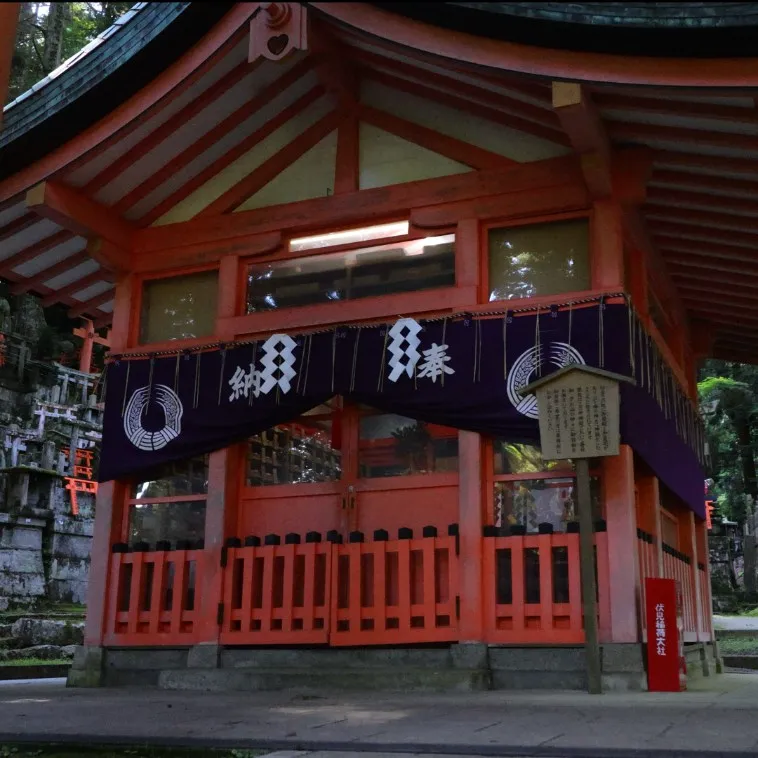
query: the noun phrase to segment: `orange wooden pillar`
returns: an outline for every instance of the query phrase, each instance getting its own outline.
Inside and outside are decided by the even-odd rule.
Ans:
[[[192,651],[188,662],[191,667],[214,667],[217,663],[217,647],[220,635],[219,610],[223,595],[223,578],[224,570],[221,564],[222,549],[230,526],[230,520],[236,515],[230,507],[237,499],[235,471],[238,458],[236,447],[229,447],[210,453],[204,537],[204,547],[198,579],[198,594],[200,609],[196,640],[201,647]],[[240,289],[240,271],[238,256],[226,256],[220,260],[218,288],[216,336],[222,340],[233,339],[234,335],[222,333],[221,325],[222,320],[236,315]]]
[[[622,209],[620,204],[610,199],[594,201],[591,228],[592,289],[604,289],[610,292],[624,289],[624,267]]]
[[[107,482],[98,487],[96,503],[96,516],[92,543],[87,595],[87,611],[84,636],[85,646],[96,647],[102,644],[107,617],[111,610],[107,608],[111,545],[121,540],[122,516],[126,496],[125,485],[118,482]],[[116,283],[113,326],[110,333],[112,351],[116,354],[126,348],[130,326],[131,304],[137,295],[134,275],[127,275]]]
[[[459,641],[465,643],[480,642],[484,641],[484,604],[482,580],[483,541],[482,534],[483,521],[482,474],[482,448],[480,435],[473,432],[459,431],[459,543],[460,547],[458,559],[459,565],[460,616],[459,623]]]
[[[637,601],[639,577],[638,568],[638,554],[634,494],[634,475],[633,452],[629,446],[622,444],[619,455],[605,459],[603,470],[608,549],[608,578],[610,601],[610,623],[601,624],[609,637],[600,641],[615,643],[633,643],[638,641],[638,626]]]
[[[0,128],[2,128],[2,111],[7,98],[8,89],[19,14],[21,6],[21,2],[0,3]]]

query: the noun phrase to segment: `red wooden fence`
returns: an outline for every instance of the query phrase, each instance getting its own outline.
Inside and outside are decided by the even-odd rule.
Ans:
[[[198,568],[201,564],[202,550],[162,550],[151,552],[113,552],[111,560],[111,575],[109,605],[110,613],[104,643],[115,646],[146,645],[191,645],[195,642],[199,610],[196,589],[198,585]]]
[[[700,591],[701,605],[700,612],[700,632],[711,634],[712,614],[709,579],[705,564],[699,562],[697,574]]]
[[[649,577],[658,577],[658,547],[654,535],[639,529],[637,531],[638,541],[639,571],[640,587],[639,592],[640,596],[638,608],[641,625],[643,632],[643,640],[646,633],[647,620],[646,619],[646,586],[645,579]]]
[[[485,536],[483,557],[486,640],[491,643],[520,644],[573,644],[584,642],[579,555],[579,533],[518,536]],[[598,581],[598,611],[601,619],[608,618],[609,606],[607,544],[605,532],[595,533],[596,552],[596,573]]]
[[[415,538],[389,541],[357,542],[335,546],[332,576],[333,607],[330,640],[333,645],[373,645],[456,641],[458,637],[458,577],[455,551],[456,536]]]
[[[663,577],[677,580],[680,584],[682,596],[684,632],[696,633],[697,629],[695,590],[693,583],[691,559],[682,553],[664,543],[663,548]]]
[[[332,563],[332,544],[310,541],[303,544],[275,544],[228,548],[225,568],[220,643],[227,645],[286,644],[323,644],[328,641]]]

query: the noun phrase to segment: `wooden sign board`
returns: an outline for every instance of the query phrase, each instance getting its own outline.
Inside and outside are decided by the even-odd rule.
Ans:
[[[626,377],[574,364],[531,384],[524,392],[534,392],[537,396],[542,455],[545,460],[559,460],[589,458],[618,455],[620,442],[619,421],[620,412],[619,381],[631,381]]]

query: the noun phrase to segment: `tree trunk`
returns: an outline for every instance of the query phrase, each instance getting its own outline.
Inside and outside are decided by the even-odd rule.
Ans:
[[[60,65],[63,46],[63,40],[70,4],[62,2],[50,2],[46,28],[46,38],[43,53],[43,66],[47,74]]]

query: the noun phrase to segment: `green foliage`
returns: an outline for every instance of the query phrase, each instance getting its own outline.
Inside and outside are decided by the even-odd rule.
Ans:
[[[24,92],[81,49],[98,35],[114,23],[117,18],[132,7],[133,2],[69,3],[27,3],[21,7],[12,63],[8,99],[12,100]]]

